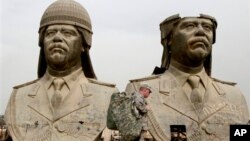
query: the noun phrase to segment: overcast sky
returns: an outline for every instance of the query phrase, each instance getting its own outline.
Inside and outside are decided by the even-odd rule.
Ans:
[[[216,42],[213,46],[213,59],[212,76],[222,80],[237,82],[239,87],[245,96],[249,107],[250,103],[250,37],[249,0],[78,0],[88,11],[91,19],[94,33],[92,47],[90,51],[93,66],[99,80],[114,83],[116,83],[118,88],[123,91],[129,79],[144,77],[151,74],[155,66],[159,66],[162,53],[162,47],[160,43],[160,38],[159,23],[169,16],[178,13],[182,16],[197,16],[201,13],[208,14],[215,17],[218,22]],[[0,30],[0,114],[4,113],[13,86],[21,84],[33,80],[37,78],[37,65],[39,52],[38,41],[38,30],[41,17],[45,9],[55,0],[0,0],[1,15]]]

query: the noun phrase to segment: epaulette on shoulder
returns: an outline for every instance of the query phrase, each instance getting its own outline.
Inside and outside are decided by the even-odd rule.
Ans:
[[[161,74],[157,75],[153,75],[146,77],[136,79],[128,80],[131,82],[137,82],[149,80],[155,79],[159,78]]]
[[[18,89],[25,86],[35,83],[40,79],[37,79],[32,81],[19,85],[13,87],[14,89]]]
[[[99,81],[95,79],[88,78],[88,80],[90,83],[99,84],[97,85],[102,85],[110,87],[114,87],[117,85],[114,84],[105,82]]]
[[[220,80],[216,78],[212,78],[212,80],[213,80],[220,83],[225,84],[231,85],[234,86],[238,83],[226,81]]]

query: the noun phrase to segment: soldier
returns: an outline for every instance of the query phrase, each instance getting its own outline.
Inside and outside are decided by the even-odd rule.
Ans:
[[[8,129],[10,135],[14,141],[85,141],[90,141],[99,140],[102,132],[106,125],[106,116],[109,100],[112,93],[117,91],[114,85],[97,81],[91,62],[89,54],[89,50],[91,46],[92,31],[90,18],[86,10],[78,3],[72,0],[58,0],[49,6],[44,13],[41,19],[39,31],[39,38],[40,54],[38,68],[38,79],[15,87],[8,104],[5,115],[5,119]]]
[[[131,109],[133,109],[135,114],[137,118],[141,120],[142,126],[140,137],[139,141],[144,141],[144,137],[146,134],[148,130],[148,124],[147,113],[150,109],[149,105],[147,103],[146,98],[148,98],[151,92],[151,88],[148,84],[144,83],[143,83],[140,85],[139,92],[134,92],[132,95],[132,101],[133,99],[132,105],[135,107]]]
[[[160,24],[161,36],[161,42],[164,48],[161,68],[156,68],[152,76],[144,78],[131,80],[126,89],[127,94],[139,89],[140,83],[146,83],[153,88],[152,95],[147,99],[151,109],[148,113],[149,121],[149,130],[155,140],[160,141],[170,140],[171,134],[171,127],[176,126],[184,126],[186,131],[185,135],[189,141],[196,140],[202,141],[200,140],[209,141],[207,140],[220,141],[229,140],[229,125],[234,124],[247,124],[249,117],[247,105],[244,97],[240,91],[235,85],[237,83],[222,81],[211,77],[212,51],[212,46],[215,42],[217,23],[213,17],[201,14],[199,17],[186,17],[182,18],[178,15],[171,16],[165,20]]]

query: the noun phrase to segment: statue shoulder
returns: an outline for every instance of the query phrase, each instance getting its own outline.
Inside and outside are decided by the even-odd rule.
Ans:
[[[125,93],[132,94],[134,91],[139,90],[140,83],[144,83],[144,82],[151,86],[152,87],[153,87],[157,84],[158,84],[157,82],[159,79],[161,75],[161,74],[157,75],[153,75],[141,78],[133,79],[129,80],[129,82],[126,87],[125,91],[127,92]]]
[[[100,94],[101,92],[101,94],[104,93],[108,94],[112,95],[111,94],[119,91],[116,87],[116,85],[114,84],[101,81],[94,79],[92,79],[88,78],[88,84],[84,86],[86,86],[88,91],[92,93]]]
[[[35,83],[39,80],[40,80],[40,78],[32,81],[27,82],[23,84],[18,85],[13,87],[14,89],[18,89],[24,87],[29,86]]]
[[[161,74],[157,75],[153,75],[141,78],[133,79],[129,80],[131,83],[138,82],[146,81],[155,80],[159,78],[160,78]]]
[[[88,81],[93,84],[104,86],[112,88],[115,88],[116,85],[114,84],[101,81],[94,79],[88,78]]]
[[[239,88],[234,85],[238,84],[234,82],[225,81],[214,78],[210,78],[212,79],[212,83],[214,87],[220,95],[223,95],[227,93],[228,94],[232,94],[234,95],[238,93],[240,94],[241,92]]]
[[[234,86],[238,83],[227,81],[222,80],[215,78],[211,78],[213,81],[218,83],[223,84]]]

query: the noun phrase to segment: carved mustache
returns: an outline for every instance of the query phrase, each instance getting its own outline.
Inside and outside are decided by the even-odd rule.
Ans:
[[[53,43],[49,45],[48,48],[49,51],[53,50],[54,48],[58,48],[64,50],[64,51],[68,51],[68,49],[63,45],[59,43]]]
[[[196,37],[192,39],[191,39],[189,43],[191,44],[189,45],[192,45],[198,42],[200,42],[204,43],[206,47],[209,47],[210,43],[208,42],[206,38],[202,37]]]

